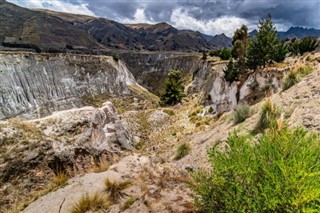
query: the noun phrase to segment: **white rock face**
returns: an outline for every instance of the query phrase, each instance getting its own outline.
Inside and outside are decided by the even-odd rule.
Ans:
[[[86,56],[63,54],[56,55],[36,54],[31,53],[27,54],[16,54],[2,53],[0,57],[0,119],[4,119],[18,115],[23,115],[28,118],[34,118],[48,115],[54,111],[63,110],[83,106],[82,98],[85,96],[92,96],[100,94],[109,95],[124,95],[130,93],[128,86],[137,84],[133,76],[121,61],[115,62],[111,57],[97,56]]]

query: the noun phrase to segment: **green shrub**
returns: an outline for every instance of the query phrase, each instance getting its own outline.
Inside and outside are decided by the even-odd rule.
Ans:
[[[178,148],[176,153],[175,160],[177,160],[181,159],[187,155],[188,155],[191,149],[190,145],[186,143],[182,143],[184,144],[181,144]]]
[[[118,62],[119,61],[119,57],[116,53],[112,53],[112,57],[114,61]]]
[[[226,69],[224,71],[224,76],[225,80],[232,83],[234,81],[238,80],[239,72],[238,68],[237,70],[237,65],[238,64],[234,63],[233,59],[230,59]]]
[[[236,125],[237,124],[243,122],[252,115],[252,113],[250,107],[251,106],[245,105],[242,105],[238,106],[235,110],[235,111],[233,115],[233,119]]]
[[[300,128],[291,130],[285,127],[278,131],[270,131],[263,133],[256,143],[253,143],[254,139],[249,135],[242,136],[235,132],[229,135],[227,142],[229,146],[226,152],[221,152],[216,146],[208,151],[209,158],[212,166],[212,172],[198,171],[193,174],[193,183],[191,186],[195,193],[195,203],[198,208],[198,212],[209,213],[230,212],[234,213],[253,212],[265,213],[320,212],[320,168],[319,164],[320,152],[320,139],[319,134],[310,133]]]
[[[232,57],[231,50],[227,49],[228,48],[223,48],[220,52],[219,56],[221,59],[222,60],[228,60]]]
[[[291,70],[285,78],[283,84],[283,90],[287,90],[288,89],[294,85],[301,81],[302,78],[309,74],[313,71],[311,67],[299,67],[299,68],[295,70]]]
[[[270,98],[268,98],[262,107],[262,109],[260,117],[257,128],[255,129],[262,131],[266,129],[274,127],[276,124],[277,119],[280,117],[281,112],[279,108],[272,102]]]
[[[168,74],[168,79],[165,84],[165,91],[161,93],[160,100],[162,105],[173,105],[178,103],[181,102],[182,98],[185,96],[183,91],[184,89],[181,72],[176,70],[170,70]]]

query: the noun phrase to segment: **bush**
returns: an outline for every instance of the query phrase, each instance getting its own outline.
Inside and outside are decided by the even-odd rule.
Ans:
[[[112,57],[114,61],[118,62],[119,61],[119,57],[116,53],[112,53]]]
[[[238,106],[235,110],[235,111],[233,115],[233,119],[235,123],[236,124],[244,122],[247,118],[249,118],[252,114],[250,107],[251,106],[245,105],[242,105]]]
[[[182,143],[184,144],[181,144],[178,148],[176,153],[175,160],[177,160],[181,159],[187,155],[188,155],[191,149],[190,145],[186,143]]]
[[[279,108],[272,102],[270,98],[268,98],[262,107],[262,109],[259,122],[258,123],[257,130],[263,131],[263,130],[274,127],[276,124],[277,120],[280,116],[281,112]]]
[[[165,91],[161,94],[160,99],[162,105],[173,105],[178,103],[181,102],[182,98],[185,96],[183,91],[184,89],[181,73],[180,71],[174,70],[170,70],[168,74],[168,79],[165,84]]]
[[[230,50],[226,48],[225,48],[221,50],[219,56],[221,59],[222,60],[228,60],[232,57],[231,50]]]
[[[207,59],[207,55],[206,51],[203,51],[202,54],[202,60],[206,61],[205,60]]]
[[[225,80],[232,83],[234,81],[238,80],[239,72],[239,71],[236,66],[236,65],[233,60],[234,59],[230,59],[228,64],[226,70],[224,70],[224,76]]]
[[[194,191],[196,195],[195,202],[199,211],[204,213],[219,212],[259,212],[263,213],[276,212],[283,213],[290,212],[319,212],[320,208],[320,168],[318,163],[320,155],[320,139],[319,134],[310,133],[300,128],[291,130],[285,127],[278,131],[270,131],[263,133],[256,143],[253,143],[254,139],[249,135],[241,136],[236,132],[230,134],[227,140],[229,146],[226,154],[215,147],[209,150],[208,153],[213,170],[212,172],[199,171],[193,174],[194,181],[191,187]]]
[[[310,52],[315,50],[319,45],[319,42],[317,42],[317,39],[309,37],[306,37],[302,39],[299,43],[299,51],[300,55],[302,55],[306,52]]]
[[[285,78],[283,84],[283,90],[287,90],[288,89],[294,85],[301,81],[301,79],[312,72],[312,68],[310,67],[299,67],[299,68],[295,70],[291,70]]]

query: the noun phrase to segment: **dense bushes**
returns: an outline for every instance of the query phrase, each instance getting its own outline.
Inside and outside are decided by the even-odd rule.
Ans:
[[[232,57],[231,50],[230,50],[226,48],[222,48],[224,49],[217,50],[213,50],[209,52],[209,54],[211,57],[216,56],[221,58],[221,60],[228,60]]]
[[[306,37],[300,40],[293,38],[290,43],[289,48],[290,52],[294,55],[298,55],[298,54],[302,55],[306,52],[310,52],[315,50],[319,45],[320,43],[316,41],[318,40],[317,39],[309,37]]]
[[[231,212],[235,213],[240,212],[259,212],[263,213],[276,212],[320,212],[320,167],[319,163],[320,153],[320,138],[318,134],[309,133],[301,128],[291,130],[285,127],[279,130],[271,130],[264,133],[257,140],[249,135],[240,135],[236,132],[230,134],[227,140],[228,146],[225,152],[222,152],[220,147],[214,147],[208,151],[209,158],[212,165],[213,171],[209,172],[200,171],[193,174],[194,182],[191,187],[196,194],[196,202],[199,212]]]
[[[185,96],[183,91],[184,89],[181,73],[180,71],[174,70],[170,70],[168,74],[168,79],[165,84],[165,91],[161,94],[160,99],[162,105],[173,105],[178,103],[181,102],[182,98]]]

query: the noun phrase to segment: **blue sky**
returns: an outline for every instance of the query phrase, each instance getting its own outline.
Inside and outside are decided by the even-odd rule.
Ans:
[[[259,19],[266,17],[270,12],[278,30],[283,31],[292,26],[312,27],[320,30],[320,0],[162,0],[160,1],[154,0],[59,0],[6,0],[24,7],[33,8],[44,8],[58,11],[75,13],[103,17],[124,23],[149,23],[166,22],[180,29],[190,29],[213,35],[222,33],[231,36],[235,29],[245,23],[251,31],[256,28]]]

